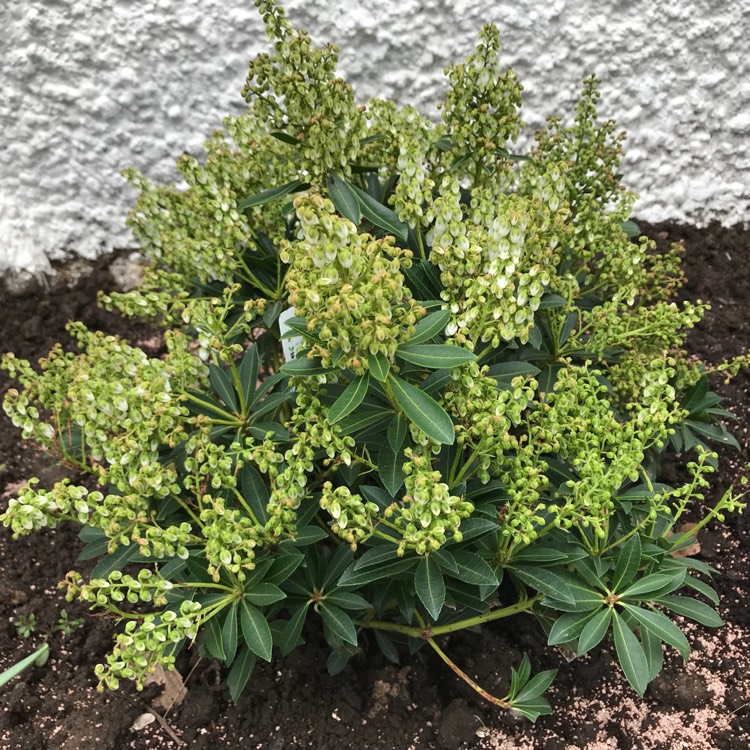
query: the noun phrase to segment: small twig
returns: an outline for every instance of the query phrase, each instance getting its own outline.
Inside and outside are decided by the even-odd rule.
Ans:
[[[144,703],[143,704],[151,715],[153,715],[170,737],[180,747],[187,746],[187,743],[180,738],[164,718],[156,710]]]
[[[183,687],[187,692],[187,684],[190,678],[195,671],[198,666],[201,662],[203,658],[202,656],[199,656],[194,665],[188,674],[183,681]],[[165,719],[174,706],[177,700],[177,695],[172,700],[170,704],[166,709],[164,715]]]

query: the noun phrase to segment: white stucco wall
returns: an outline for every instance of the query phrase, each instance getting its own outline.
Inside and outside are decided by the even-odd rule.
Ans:
[[[570,112],[583,78],[593,70],[603,79],[603,114],[615,117],[629,133],[624,181],[642,196],[635,213],[652,220],[669,218],[703,224],[715,218],[725,223],[750,222],[750,0],[598,0],[519,0],[503,3],[487,0],[286,0],[291,19],[321,42],[334,41],[342,47],[340,70],[354,85],[359,98],[387,96],[432,112],[444,89],[443,67],[472,51],[478,30],[485,21],[496,21],[502,30],[506,57],[525,85],[524,117],[531,131],[548,114]],[[248,59],[266,46],[252,0],[28,0],[0,3],[0,268],[43,270],[48,259],[72,253],[90,257],[106,249],[133,245],[122,221],[134,196],[118,174],[123,166],[134,165],[155,179],[172,180],[174,159],[184,150],[198,154],[203,140],[225,113],[242,109],[240,93]]]

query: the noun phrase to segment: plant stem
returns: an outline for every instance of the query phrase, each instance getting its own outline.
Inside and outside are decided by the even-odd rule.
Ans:
[[[415,638],[429,638],[458,631],[467,628],[522,613],[532,608],[534,604],[542,599],[543,595],[539,594],[531,598],[520,601],[515,604],[456,622],[445,625],[432,627],[418,627],[376,620],[372,620],[366,623],[362,622],[356,624],[375,629],[396,632]]]

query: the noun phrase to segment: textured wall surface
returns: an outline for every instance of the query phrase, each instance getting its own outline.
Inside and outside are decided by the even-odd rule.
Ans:
[[[605,0],[581,3],[576,0],[517,0],[513,2],[426,0],[286,0],[291,19],[311,31],[317,42],[333,41],[341,45],[340,71],[354,84],[359,100],[382,95],[433,112],[444,91],[443,67],[468,55],[483,21],[494,21],[501,27],[507,63],[515,68],[525,87],[524,117],[531,132],[549,114],[570,112],[583,78],[593,70],[602,78],[602,113],[616,118],[629,134],[624,181],[642,195],[635,213],[649,219],[673,218],[701,224],[716,218],[725,223],[750,222],[750,0],[684,0]],[[48,259],[72,253],[90,257],[106,249],[134,244],[122,222],[134,196],[118,173],[131,164],[158,180],[174,179],[174,159],[184,150],[198,155],[203,138],[229,113],[242,109],[240,93],[248,59],[266,46],[252,0],[28,0],[0,5],[0,268],[44,270]]]

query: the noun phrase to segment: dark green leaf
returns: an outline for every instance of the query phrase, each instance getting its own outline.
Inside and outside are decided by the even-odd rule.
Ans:
[[[543,295],[540,301],[539,308],[541,310],[559,308],[565,306],[566,300],[559,295],[548,292]]]
[[[418,597],[434,621],[438,620],[445,601],[446,589],[444,580],[438,564],[429,555],[425,555],[422,559],[417,568],[415,576],[415,589]]]
[[[613,631],[615,647],[619,662],[628,681],[638,694],[642,697],[647,686],[650,673],[648,661],[641,644],[633,632],[623,620],[620,615],[615,614],[613,618]]]
[[[222,639],[223,649],[225,656],[224,660],[226,664],[231,664],[235,657],[237,651],[238,641],[238,618],[237,603],[235,602],[227,612],[222,629]]]
[[[404,457],[401,452],[395,453],[390,445],[386,440],[381,447],[378,456],[378,469],[380,477],[384,487],[394,498],[402,485],[405,477],[403,470]]]
[[[684,596],[660,596],[657,600],[658,602],[677,614],[681,615],[708,627],[718,627],[722,625],[723,621],[715,610],[704,603]]]
[[[276,422],[255,422],[247,426],[248,434],[258,440],[264,440],[270,435],[272,440],[276,442],[285,442],[289,440],[289,433],[282,425]]]
[[[355,226],[359,225],[361,216],[360,205],[357,195],[351,187],[336,174],[330,176],[327,181],[327,185],[330,197],[338,213],[352,222]]]
[[[612,618],[613,611],[611,607],[606,607],[598,612],[594,613],[593,617],[585,625],[580,635],[578,645],[578,653],[581,655],[587,652],[599,644],[606,634]]]
[[[412,568],[415,563],[415,558],[410,558],[406,559],[397,559],[391,562],[376,566],[370,566],[358,571],[351,566],[346,570],[339,581],[339,587],[358,587],[383,578],[393,577]]]
[[[245,646],[241,650],[234,662],[227,678],[227,685],[229,689],[231,700],[236,704],[252,674],[256,660],[256,656]]]
[[[473,353],[454,345],[444,344],[407,344],[397,347],[396,354],[406,361],[419,366],[431,369],[448,369],[460,366],[477,359]]]
[[[453,422],[449,416],[437,402],[418,388],[395,376],[391,376],[389,379],[396,402],[410,420],[430,438],[441,444],[453,444],[455,438]]]
[[[534,723],[539,716],[552,714],[552,710],[548,701],[542,697],[538,697],[521,703],[513,703],[511,710],[523,716]]]
[[[353,412],[362,402],[368,390],[370,379],[370,373],[367,373],[354,379],[347,387],[330,408],[328,414],[328,420],[331,424],[335,424]]]
[[[662,669],[664,655],[661,640],[648,629],[641,627],[640,632],[641,640],[646,657],[649,669],[649,682],[657,676]]]
[[[226,657],[223,646],[222,628],[219,624],[217,616],[213,616],[208,621],[204,623],[201,629],[201,644],[202,648],[209,657],[223,661],[225,661]]]
[[[324,601],[320,606],[319,610],[324,623],[332,633],[342,640],[355,646],[357,645],[357,635],[355,626],[350,616],[337,606]]]
[[[637,607],[623,602],[624,609],[635,618],[642,627],[650,631],[661,640],[677,649],[685,661],[690,656],[690,646],[682,631],[667,617],[661,613],[653,610]]]
[[[397,454],[401,453],[407,434],[407,425],[406,420],[403,415],[399,413],[390,421],[387,433],[388,442],[393,452]]]
[[[559,617],[554,623],[548,634],[548,645],[556,645],[568,643],[578,638],[587,624],[598,612],[578,612],[566,613]]]
[[[542,695],[552,683],[558,670],[546,670],[535,675],[513,699],[514,706],[519,703],[523,704]]]
[[[248,648],[255,654],[266,661],[270,661],[272,654],[272,634],[264,615],[246,599],[242,599],[240,603],[240,617],[243,636]]]
[[[464,582],[475,585],[482,585],[497,586],[499,583],[491,567],[478,555],[472,552],[461,550],[453,550],[452,556],[456,566],[456,571],[449,571],[448,575]]]
[[[116,550],[108,554],[99,561],[94,568],[91,574],[92,578],[107,578],[111,572],[121,570],[133,559],[139,554],[139,546],[133,543],[132,544],[119,546]]]
[[[239,368],[239,376],[243,391],[243,397],[246,405],[250,403],[252,395],[255,391],[257,385],[260,362],[260,358],[256,347],[253,343],[248,349],[241,360]]]
[[[385,425],[385,422],[390,420],[394,412],[383,407],[375,409],[362,409],[344,418],[339,422],[339,426],[343,434],[349,435],[357,433],[380,424]]]
[[[322,527],[309,525],[305,526],[299,527],[294,542],[295,546],[308,546],[327,538],[328,534]]]
[[[296,552],[285,553],[277,552],[274,556],[273,563],[269,573],[265,577],[266,582],[278,585],[286,581],[299,566],[305,558],[303,554]]]
[[[335,605],[341,609],[359,611],[369,609],[370,605],[368,601],[358,594],[351,592],[336,590],[333,593],[326,595],[325,600],[326,603]]]
[[[274,131],[270,132],[271,136],[280,141],[286,143],[290,145],[299,145],[300,143],[299,139],[285,132],[281,131]]]
[[[398,652],[390,637],[385,633],[376,629],[373,632],[377,643],[380,649],[386,658],[393,663],[398,664],[399,660]]]
[[[238,403],[233,383],[230,375],[225,371],[214,365],[209,365],[209,380],[219,398],[236,413],[238,410]]]
[[[618,555],[612,580],[612,591],[619,592],[622,588],[626,587],[634,580],[641,562],[642,548],[639,534],[634,534],[621,548]]]
[[[258,471],[250,464],[245,464],[240,470],[239,475],[241,492],[244,499],[255,516],[259,524],[264,525],[268,522],[270,516],[267,510],[267,506],[270,498],[270,491]]]
[[[404,242],[408,242],[408,225],[400,220],[393,211],[376,200],[366,192],[353,185],[350,185],[359,200],[362,215],[371,223],[377,227],[396,236]]]
[[[303,604],[292,616],[283,629],[281,634],[279,647],[283,656],[287,656],[298,644],[308,609],[309,604]]]
[[[531,565],[514,564],[508,566],[508,570],[524,583],[554,600],[573,604],[575,600],[567,585],[559,575],[548,568],[541,568]]]
[[[415,328],[415,332],[408,342],[409,345],[422,344],[443,333],[450,319],[451,314],[449,310],[439,310],[427,315],[416,324]]]
[[[495,379],[502,385],[510,386],[514,378],[519,377],[534,377],[539,374],[540,370],[538,367],[526,362],[505,362],[491,365],[487,374]]]
[[[281,600],[286,599],[286,594],[277,586],[268,582],[258,583],[251,591],[246,591],[246,599],[253,604],[260,606],[267,606]]]
[[[638,237],[641,233],[639,226],[632,220],[628,220],[623,222],[621,226],[623,231],[629,238],[633,238]]]
[[[306,377],[314,375],[324,374],[330,371],[330,368],[322,367],[320,358],[308,359],[305,355],[284,363],[279,371],[285,375]]]
[[[624,590],[619,593],[620,598],[634,599],[643,600],[667,588],[673,590],[678,587],[684,579],[684,570],[671,575],[660,574],[658,573],[648,575],[640,579]]]
[[[238,210],[245,210],[252,207],[264,205],[285,196],[295,192],[299,192],[308,188],[310,183],[305,183],[299,180],[294,180],[280,186],[262,192],[246,198],[242,200],[238,203]]]
[[[378,381],[383,382],[387,379],[390,366],[388,359],[381,353],[373,354],[369,352],[367,356],[368,362],[368,367],[370,372]]]

